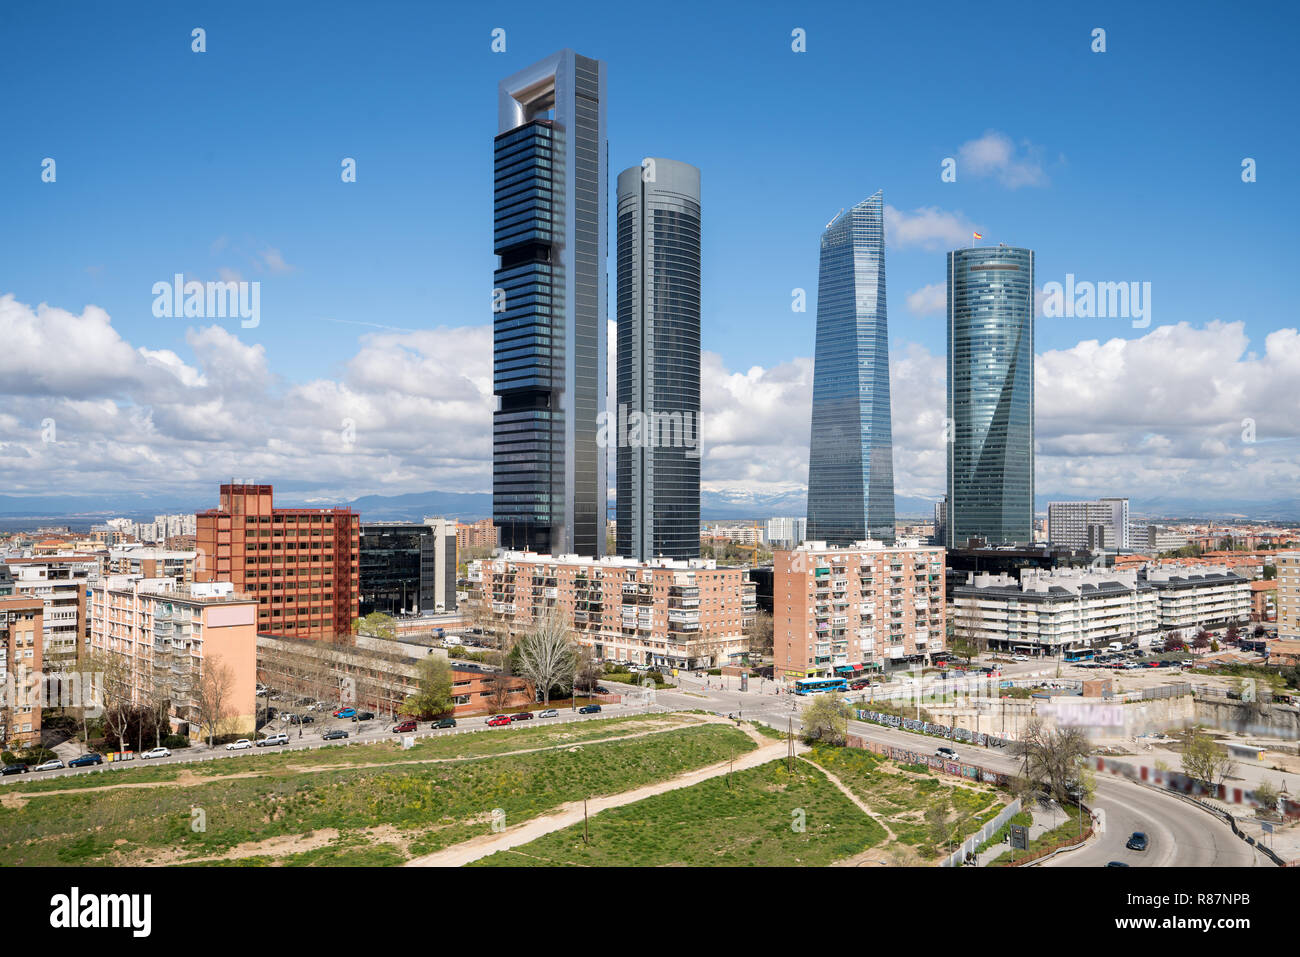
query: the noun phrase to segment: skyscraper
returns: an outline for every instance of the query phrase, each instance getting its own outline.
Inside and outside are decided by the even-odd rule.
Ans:
[[[1033,374],[1034,256],[1032,250],[1000,246],[962,249],[949,252],[947,288],[948,324],[947,414],[948,418],[948,544],[953,547],[963,546],[975,536],[992,545],[1032,542],[1034,497],[1034,378]]]
[[[605,64],[565,49],[502,81],[499,87],[499,133],[495,139],[495,192],[494,251],[500,258],[494,278],[494,391],[499,401],[494,415],[493,510],[504,548],[598,556],[604,553],[607,468],[596,437],[606,398],[607,143],[605,137]]]
[[[883,195],[880,191],[837,217],[825,228],[821,241],[808,491],[807,540],[845,545],[871,538],[891,544],[894,540],[894,504],[888,336],[884,254]]]
[[[643,560],[660,557],[679,559],[699,557],[700,471],[700,407],[701,235],[700,172],[694,165],[656,157],[620,173],[617,184],[617,425],[616,482],[617,548],[619,555]]]

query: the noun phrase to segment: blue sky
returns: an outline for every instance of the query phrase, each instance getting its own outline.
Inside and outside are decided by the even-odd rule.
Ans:
[[[1037,251],[1038,283],[1065,278],[1152,283],[1152,328],[1114,319],[1039,320],[1036,351],[1069,353],[1085,340],[1141,340],[1163,325],[1189,324],[1173,341],[1149,344],[1157,355],[1195,347],[1241,363],[1240,377],[1284,377],[1290,352],[1263,373],[1249,362],[1272,332],[1297,326],[1293,285],[1297,199],[1293,6],[1186,3],[1047,5],[896,4],[668,5],[676,14],[652,19],[638,5],[434,4],[154,4],[3,8],[7,52],[0,168],[0,295],[82,316],[95,305],[130,349],[169,354],[216,388],[222,362],[203,349],[260,350],[259,384],[273,400],[338,383],[355,391],[359,355],[377,362],[378,334],[446,329],[444,344],[386,342],[421,359],[491,322],[491,152],[498,80],[563,46],[607,61],[610,178],[648,154],[678,158],[702,168],[705,227],[704,347],[717,355],[722,379],[760,366],[764,376],[812,355],[815,310],[791,313],[791,288],[815,290],[819,230],[840,210],[883,188],[886,202],[919,231],[891,234],[887,257],[892,349],[899,356],[943,357],[943,313],[909,309],[908,297],[944,280],[944,251],[964,226]],[[153,317],[151,285],[178,272],[204,280],[232,274],[262,283],[261,325],[203,336],[190,321]],[[302,481],[326,495],[429,488],[487,489],[483,455],[453,476],[377,441],[398,423],[371,429],[370,456],[402,459],[331,483],[294,475],[287,461],[261,460],[258,478]],[[1096,431],[1077,426],[1045,434],[1044,458],[1069,457],[1038,482],[1101,495],[1141,458],[1145,425],[1104,449],[1077,440]],[[96,445],[82,403],[115,402],[120,413],[148,407],[147,390],[134,380],[88,390],[30,381],[20,397],[46,396],[84,454]],[[796,452],[764,474],[727,465],[773,454],[740,435],[717,432],[710,482],[768,488],[802,482]],[[196,443],[192,470],[168,481],[204,484],[204,456],[225,473],[242,452],[219,436],[172,435]],[[927,494],[934,467],[902,462],[903,493]],[[778,415],[769,426],[806,457],[807,430]],[[441,444],[436,398],[409,427]],[[10,443],[18,445],[42,410],[15,407]],[[1266,417],[1271,390],[1223,413]],[[340,183],[341,158],[357,159],[357,183]],[[957,182],[940,182],[943,158],[958,157]],[[1242,158],[1257,160],[1258,182],[1241,182]],[[42,158],[56,159],[57,182],[40,182]],[[207,53],[191,52],[192,28],[206,29]],[[792,29],[807,30],[807,53],[791,51]],[[490,51],[494,27],[505,28],[507,53]],[[731,384],[722,391],[742,406],[756,397]],[[1090,51],[1094,27],[1106,29],[1106,53]],[[1076,459],[1100,456],[1117,468],[1080,468]],[[1295,440],[1277,431],[1295,469]],[[14,485],[32,487],[34,472],[17,471]],[[99,476],[144,479],[107,466]],[[227,387],[224,410],[239,418]]]

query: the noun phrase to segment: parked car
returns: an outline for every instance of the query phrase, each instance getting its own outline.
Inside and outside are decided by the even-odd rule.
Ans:
[[[56,758],[44,762],[35,766],[32,770],[38,772],[52,770],[62,769],[66,766],[61,759]]]
[[[499,714],[491,715],[485,718],[485,723],[490,724],[494,721],[500,718],[505,718],[508,722],[508,716]]]
[[[457,724],[456,719],[452,717],[444,717],[437,722],[434,727],[438,729],[454,728]]]
[[[27,764],[19,762],[14,764],[6,765],[0,771],[0,775],[6,776],[16,774],[27,773],[30,769]]]
[[[156,747],[139,755],[142,759],[170,757],[172,754],[170,750],[164,747]]]
[[[1030,660],[1028,655],[1021,654],[1014,655],[1012,660],[1018,662],[1026,662]]]
[[[68,768],[81,767],[93,765],[99,765],[103,763],[103,757],[96,753],[87,753],[73,759],[68,762]]]
[[[231,751],[252,749],[253,745],[252,743],[248,738],[243,738],[226,745],[226,750]]]
[[[313,715],[304,715],[300,717],[300,722],[298,723],[304,724],[315,723],[316,719]]]
[[[372,712],[366,711],[362,711],[355,713],[352,717],[352,721],[357,722],[374,719],[376,715]]]
[[[597,686],[595,689],[595,693],[600,694],[610,694],[609,689],[603,686]]]
[[[545,709],[536,716],[539,718],[551,718],[558,717],[558,711],[555,709]]]
[[[515,722],[519,721],[530,720],[534,718],[534,714],[528,711],[516,713],[510,716],[510,720]]]
[[[349,733],[347,731],[339,729],[325,732],[322,736],[322,740],[332,740],[345,739],[349,737]]]
[[[1147,835],[1143,832],[1133,832],[1126,844],[1126,848],[1141,851],[1145,851],[1149,843]]]
[[[334,717],[339,718],[351,718],[355,716],[357,712],[354,708],[349,707],[336,710],[333,714]]]
[[[589,704],[578,709],[579,714],[584,714],[597,713],[601,712],[602,708],[601,704]]]
[[[394,725],[392,729],[393,733],[402,733],[413,732],[417,730],[417,722],[413,720],[407,720]]]
[[[957,754],[954,749],[947,747],[938,747],[936,750],[935,755],[941,758],[949,760],[957,760]]]
[[[256,742],[257,747],[275,746],[288,744],[289,740],[288,735],[283,732],[280,732],[269,736]]]
[[[497,716],[488,720],[486,724],[490,727],[506,726],[512,723],[508,716]]]

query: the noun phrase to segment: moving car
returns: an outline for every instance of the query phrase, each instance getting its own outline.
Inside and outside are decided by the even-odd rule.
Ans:
[[[579,714],[584,714],[597,713],[601,712],[602,708],[601,704],[589,704],[578,709]]]
[[[99,765],[103,763],[103,757],[96,753],[87,753],[73,759],[68,762],[68,767],[73,768],[94,765]]]
[[[26,773],[30,770],[27,764],[19,762],[14,764],[6,765],[0,771],[0,775],[6,776],[15,774]]]
[[[35,766],[32,771],[42,771],[62,769],[66,766],[61,759],[56,758],[44,762]]]
[[[350,718],[355,716],[357,712],[354,708],[349,707],[336,710],[333,714],[334,717],[339,718]]]
[[[437,722],[434,727],[438,729],[455,728],[457,723],[455,718],[449,717],[444,717]]]
[[[1143,832],[1133,832],[1126,844],[1126,848],[1141,851],[1146,851],[1149,842],[1147,835]]]
[[[558,711],[555,709],[546,709],[537,715],[538,718],[549,718],[558,717]]]
[[[1020,662],[1026,662],[1030,660],[1028,656],[1023,654],[1017,654],[1013,656],[1013,661]]]
[[[511,724],[510,718],[506,716],[497,716],[487,720],[487,725],[490,727],[505,726]]]
[[[156,747],[139,755],[143,759],[170,757],[172,754],[170,750],[164,747]]]
[[[1109,867],[1127,867],[1131,866],[1126,863],[1118,861],[1110,861],[1104,866]]]
[[[345,739],[349,737],[349,732],[340,729],[325,732],[322,736],[322,740],[332,740]]]
[[[289,740],[288,736],[283,731],[269,736],[256,742],[256,746],[260,747],[282,745],[288,744]]]
[[[957,754],[954,749],[947,747],[938,747],[936,750],[935,755],[941,758],[949,760],[957,760]]]
[[[516,713],[510,716],[511,721],[516,721],[530,720],[534,718],[533,713],[528,711]]]
[[[413,720],[407,720],[394,725],[392,729],[393,733],[402,733],[417,731],[417,722]]]
[[[252,742],[247,738],[243,738],[226,745],[226,750],[231,751],[251,749],[253,746]]]

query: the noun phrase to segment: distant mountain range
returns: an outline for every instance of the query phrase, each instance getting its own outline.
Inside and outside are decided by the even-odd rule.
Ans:
[[[217,504],[211,491],[189,498],[182,495],[151,496],[141,493],[106,492],[102,495],[0,496],[0,529],[26,528],[42,524],[65,524],[81,530],[111,517],[126,517],[138,521],[150,520],[156,515],[206,510]],[[292,507],[350,506],[361,513],[363,521],[420,521],[426,516],[436,515],[467,522],[491,516],[491,494],[486,492],[446,492],[433,490],[389,496],[369,495],[342,502],[324,501],[286,492],[276,494],[276,504]],[[1202,501],[1158,497],[1147,503],[1136,497],[1130,503],[1134,522],[1159,519],[1163,521],[1250,520],[1300,523],[1300,498],[1253,502]],[[779,516],[802,516],[806,514],[806,491],[797,487],[775,492],[759,493],[739,488],[704,490],[701,494],[701,520],[757,519]],[[934,499],[913,496],[895,496],[896,516],[931,519]],[[1048,501],[1066,500],[1067,496],[1039,496],[1036,503],[1039,512],[1045,514]],[[608,512],[613,517],[613,499]]]

